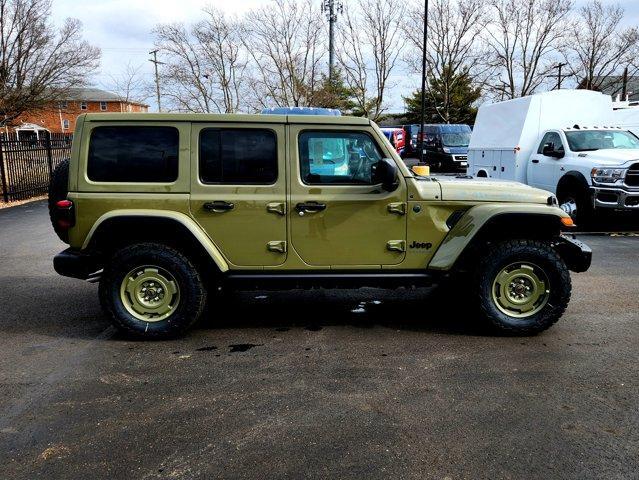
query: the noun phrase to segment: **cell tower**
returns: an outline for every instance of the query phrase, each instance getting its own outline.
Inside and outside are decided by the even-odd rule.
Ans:
[[[323,0],[321,6],[321,11],[324,12],[329,23],[329,79],[333,81],[334,67],[334,28],[338,18],[338,15],[343,13],[343,5],[340,1],[332,0]]]

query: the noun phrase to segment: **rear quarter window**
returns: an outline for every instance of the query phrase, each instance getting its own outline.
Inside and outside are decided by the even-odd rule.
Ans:
[[[176,181],[178,177],[179,132],[175,127],[155,126],[105,126],[93,128],[90,138],[87,171],[87,176],[91,181],[106,182],[170,183]]]

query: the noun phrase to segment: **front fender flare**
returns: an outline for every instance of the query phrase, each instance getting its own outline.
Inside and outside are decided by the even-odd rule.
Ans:
[[[513,204],[495,203],[475,206],[469,209],[452,228],[442,242],[428,265],[428,269],[439,270],[448,270],[452,268],[459,257],[476,236],[489,221],[503,215],[523,215],[556,217],[558,225],[562,219],[570,216],[557,207],[540,204],[511,203]]]
[[[218,248],[192,218],[185,214],[180,212],[164,210],[122,209],[108,212],[99,217],[92,227],[84,241],[81,249],[84,250],[88,247],[95,233],[103,222],[116,218],[125,217],[149,217],[172,220],[178,222],[186,228],[201,245],[213,260],[221,272],[226,272],[230,269],[228,263]]]

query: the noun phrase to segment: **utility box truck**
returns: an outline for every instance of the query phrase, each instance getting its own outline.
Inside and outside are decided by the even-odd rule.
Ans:
[[[562,208],[581,223],[586,222],[596,210],[639,210],[639,138],[631,132],[615,126],[611,97],[600,93],[584,90],[557,90],[497,103],[482,105],[479,110],[469,146],[469,174],[478,177],[487,177],[514,180],[555,193]]]
[[[639,106],[629,106],[623,108],[615,109],[613,112],[613,120],[615,125],[624,129],[626,129],[633,133],[634,135],[639,136]]]

